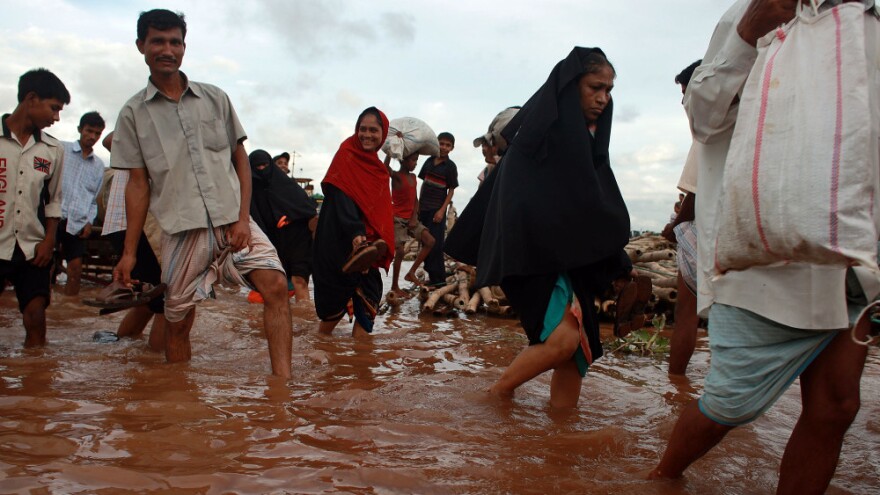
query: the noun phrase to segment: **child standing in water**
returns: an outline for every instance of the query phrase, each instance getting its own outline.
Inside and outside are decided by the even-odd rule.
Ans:
[[[382,283],[378,268],[388,269],[394,254],[393,246],[394,232],[388,169],[378,157],[378,151],[387,136],[389,123],[384,114],[373,106],[362,112],[357,121],[355,133],[341,144],[322,183],[322,189],[325,197],[318,223],[314,245],[314,291],[316,311],[320,321],[319,332],[330,334],[347,311],[351,312],[355,319],[353,335],[372,332],[375,315],[382,293]]]
[[[419,204],[416,192],[417,178],[413,172],[418,162],[418,154],[414,153],[400,160],[400,167],[398,171],[394,171],[390,166],[390,155],[386,157],[385,164],[391,177],[392,200],[394,219],[394,230],[396,253],[393,264],[393,274],[391,291],[400,296],[402,292],[398,284],[400,269],[404,254],[404,246],[410,235],[421,243],[421,247],[414,262],[404,279],[418,286],[423,285],[415,275],[416,271],[434,247],[435,239],[418,218]]]

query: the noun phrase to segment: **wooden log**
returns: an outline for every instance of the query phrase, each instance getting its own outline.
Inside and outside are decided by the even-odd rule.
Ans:
[[[616,300],[612,299],[610,300],[606,300],[601,303],[601,310],[602,314],[612,315],[616,314]]]
[[[660,280],[665,279],[670,277],[670,275],[666,275],[658,273],[651,271],[638,270],[638,268],[636,268],[639,274],[649,277],[652,281],[653,284]]]
[[[514,314],[512,306],[498,306],[494,308],[492,307],[488,307],[487,310],[490,314],[501,316],[510,316]]]
[[[452,294],[446,294],[441,297],[441,301],[447,304],[454,305],[454,304],[458,298],[455,294],[451,293]]]
[[[465,264],[459,263],[456,268],[457,271],[460,271],[465,273],[472,279],[476,277],[476,271],[474,267]]]
[[[677,266],[665,266],[662,264],[654,262],[648,263],[638,262],[634,264],[634,268],[643,274],[648,276],[655,275],[659,276],[663,278],[677,276],[678,271]]]
[[[458,310],[464,310],[464,309],[468,301],[464,301],[459,297],[454,294],[445,294],[441,299],[442,302]]]
[[[657,279],[652,279],[652,285],[657,288],[677,288],[678,285],[677,276],[675,277],[669,277]]]
[[[627,245],[624,249],[631,261],[636,261],[643,253],[642,249],[636,246],[631,245]]]
[[[396,307],[401,305],[404,299],[400,297],[393,291],[389,291],[386,295],[385,299],[387,303],[391,306]]]
[[[500,305],[498,299],[495,297],[490,288],[486,287],[483,287],[477,290],[482,299],[487,306],[496,308]]]
[[[507,302],[507,298],[500,286],[491,286],[490,289],[492,293],[499,302],[499,304],[503,305]]]
[[[456,311],[454,307],[448,304],[444,303],[439,303],[432,311],[434,315],[441,316],[448,316],[456,314]]]
[[[469,287],[470,277],[465,271],[459,271],[456,273],[458,281],[457,283],[458,297],[463,300],[463,305],[466,305],[470,298]]]
[[[630,243],[623,249],[628,250],[635,252],[637,251],[639,256],[647,253],[660,250],[665,248],[665,246],[658,245],[650,243]]]
[[[664,260],[670,260],[675,259],[676,253],[675,251],[667,249],[656,251],[646,252],[638,257],[637,262],[648,262]]]
[[[465,310],[466,314],[475,314],[479,308],[481,297],[479,292],[475,292],[471,297],[466,306],[465,305]]]
[[[654,292],[660,301],[665,301],[673,303],[677,301],[677,290],[673,288],[658,288],[654,290]]]
[[[433,310],[435,306],[442,297],[453,292],[457,287],[457,285],[451,284],[437,289],[430,293],[424,305],[424,307],[430,310]]]
[[[419,301],[424,304],[427,300],[431,293],[428,289],[427,287],[423,286],[419,288]]]
[[[644,252],[664,249],[668,249],[674,245],[660,235],[645,235],[630,239],[628,246],[636,246],[643,249]]]

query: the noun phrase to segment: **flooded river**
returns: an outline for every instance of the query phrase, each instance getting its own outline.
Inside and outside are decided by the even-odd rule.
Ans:
[[[16,299],[7,290],[0,302],[0,493],[41,494],[177,493],[182,494],[384,493],[456,494],[485,493],[734,494],[773,493],[783,448],[800,410],[799,389],[795,386],[761,419],[734,432],[676,482],[648,482],[643,477],[657,462],[682,406],[700,392],[709,358],[704,332],[688,373],[692,381],[669,382],[665,361],[642,357],[608,355],[594,365],[584,383],[578,410],[565,414],[548,409],[549,374],[523,386],[510,404],[490,399],[484,392],[527,341],[514,320],[482,315],[451,318],[420,316],[415,298],[379,317],[376,334],[369,340],[352,340],[348,324],[341,324],[332,337],[317,335],[313,308],[307,302],[292,305],[294,332],[293,379],[287,384],[267,376],[269,362],[261,327],[261,307],[247,304],[242,294],[220,290],[216,300],[199,305],[193,336],[193,361],[183,364],[167,365],[161,355],[147,351],[145,339],[96,344],[91,337],[96,330],[115,330],[122,314],[98,318],[96,311],[57,294],[48,312],[48,348],[25,350]],[[873,349],[862,382],[863,406],[845,442],[838,470],[829,493],[877,493],[880,488],[880,359]],[[94,296],[98,289],[85,287],[82,297]]]

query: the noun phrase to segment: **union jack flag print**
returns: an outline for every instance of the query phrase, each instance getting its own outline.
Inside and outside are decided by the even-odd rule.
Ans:
[[[33,165],[35,170],[42,172],[49,175],[51,161],[38,157],[34,157]]]

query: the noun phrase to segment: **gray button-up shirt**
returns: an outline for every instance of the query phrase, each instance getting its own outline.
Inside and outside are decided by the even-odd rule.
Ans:
[[[162,94],[151,82],[127,102],[119,114],[113,139],[111,165],[120,169],[146,168],[151,181],[150,210],[157,219],[164,232],[171,234],[194,229],[208,227],[208,219],[216,227],[236,222],[239,218],[240,206],[240,185],[232,160],[232,154],[238,143],[247,138],[226,92],[212,85],[188,81],[184,76],[187,86],[179,101],[175,101]]]

